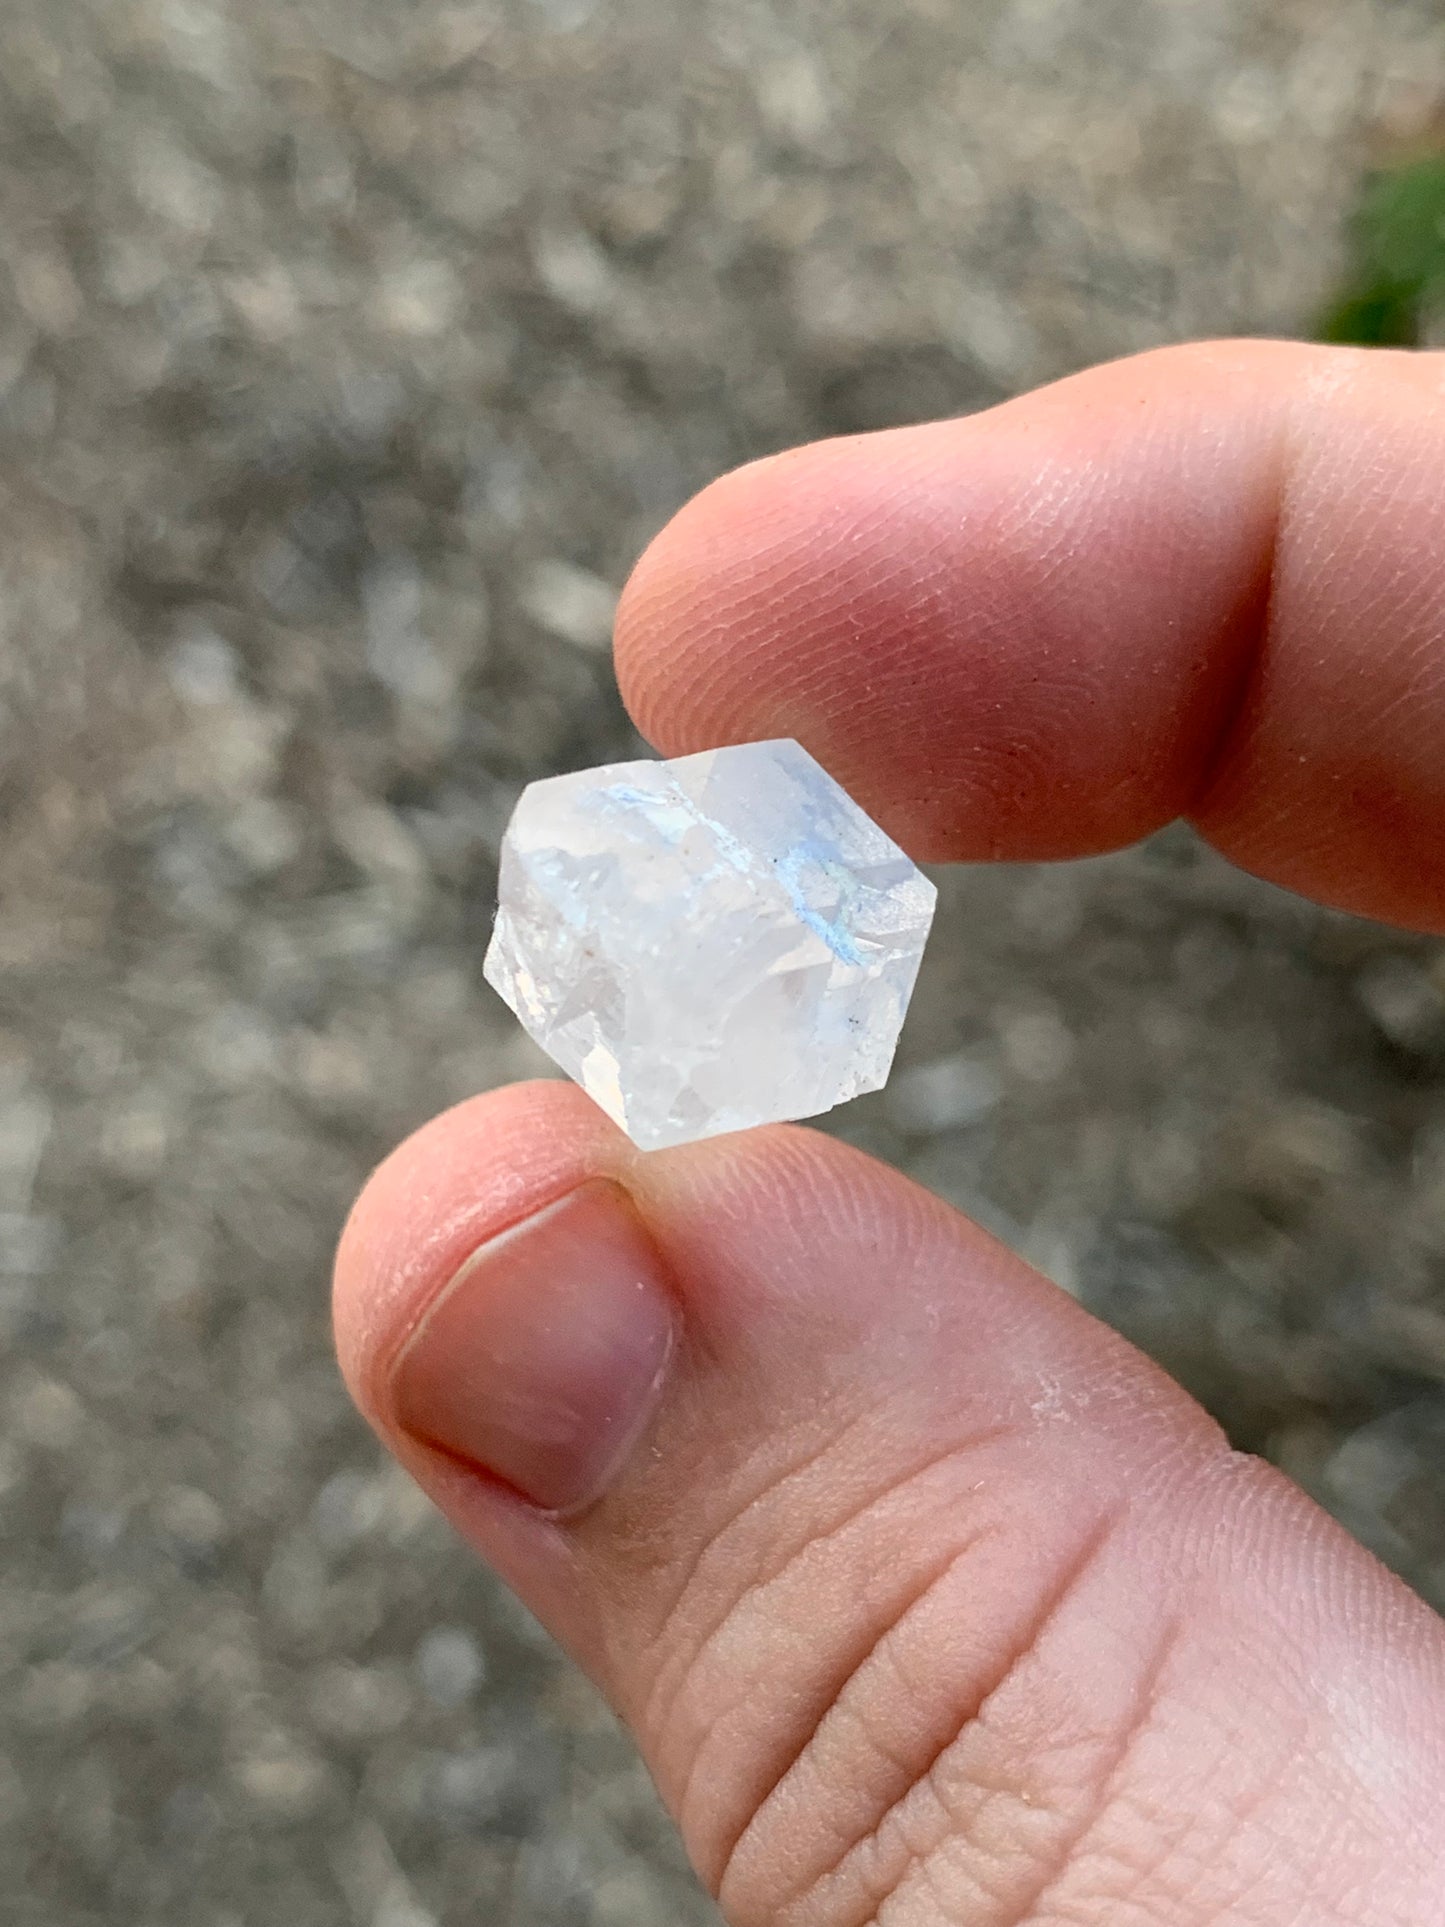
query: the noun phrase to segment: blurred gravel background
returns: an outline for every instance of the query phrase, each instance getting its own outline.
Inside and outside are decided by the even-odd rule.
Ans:
[[[538,1065],[479,977],[500,828],[524,779],[628,750],[605,650],[612,599],[633,555],[679,502],[723,467],[802,438],[972,408],[1101,357],[1193,334],[1302,329],[1337,274],[1341,226],[1370,156],[1423,130],[1445,99],[1445,29],[1435,0],[487,0],[2,0],[0,20],[0,1444],[5,1563],[0,1595],[0,1915],[63,1927],[678,1927],[711,1919],[609,1717],[376,1450],[348,1410],[329,1359],[324,1285],[335,1229],[367,1166],[438,1106]],[[1243,1443],[1273,1454],[1439,1603],[1445,1588],[1445,954],[1256,888],[1171,833],[1146,850],[1076,870],[955,876],[895,1085],[838,1124],[987,1219],[1201,1390]]]

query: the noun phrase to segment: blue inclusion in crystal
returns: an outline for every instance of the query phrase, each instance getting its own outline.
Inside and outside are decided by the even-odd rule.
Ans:
[[[791,848],[776,860],[777,874],[788,892],[800,921],[822,938],[834,955],[845,964],[861,967],[866,961],[843,920],[856,901],[858,890],[856,881],[831,848],[815,840],[808,840]],[[807,902],[803,893],[805,868],[809,866],[823,870],[837,886],[840,898],[840,912],[837,918],[828,919]]]
[[[645,790],[628,784],[613,784],[594,792],[602,804],[611,804],[630,809],[639,809],[646,813],[655,814],[660,807],[669,803],[670,799],[666,791]],[[673,795],[680,797],[680,791],[674,790]]]
[[[755,867],[754,855],[745,844],[723,825],[703,812],[678,788],[660,792],[639,789],[627,784],[614,784],[598,792],[599,800],[623,810],[636,810],[645,815],[670,842],[676,844],[692,828],[703,828],[711,832],[723,860],[739,873],[749,874]],[[703,884],[719,872],[715,869],[696,880]],[[683,820],[680,827],[673,827],[680,815]],[[674,825],[665,821],[667,817],[674,818]]]
[[[820,937],[833,955],[849,966],[863,966],[867,961],[842,920],[859,895],[857,881],[828,842],[808,837],[770,861],[801,923]],[[723,861],[741,874],[753,873],[757,862],[753,851],[716,819],[702,812],[681,790],[658,792],[618,783],[596,792],[602,805],[642,813],[675,844],[688,829],[699,827],[710,831]],[[808,903],[804,894],[805,871],[821,869],[836,885],[840,899],[840,918],[829,919]],[[682,828],[672,827],[662,818],[682,819]],[[696,881],[702,885],[718,872],[716,868]]]

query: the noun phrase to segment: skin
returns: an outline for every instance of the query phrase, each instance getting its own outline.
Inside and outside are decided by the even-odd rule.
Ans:
[[[379,1169],[354,1211],[337,1260],[335,1324],[347,1382],[381,1437],[601,1685],[629,1724],[726,1919],[743,1927],[1432,1927],[1445,1919],[1445,1627],[1279,1473],[1231,1450],[1209,1418],[1158,1370],[982,1231],[893,1172],[810,1130],[776,1127],[643,1158],[570,1085],[492,1091],[426,1126]],[[663,753],[794,734],[920,859],[1060,859],[1120,846],[1180,815],[1244,868],[1325,902],[1424,931],[1445,932],[1445,358],[1233,342],[1172,350],[1096,370],[977,418],[806,447],[724,477],[675,518],[640,563],[619,612],[617,670],[634,717]],[[427,1411],[397,1405],[395,1359],[470,1253],[538,1208],[599,1177],[623,1186],[665,1264],[681,1333],[654,1416],[602,1498],[559,1519],[480,1467],[427,1443]],[[508,1301],[505,1242],[457,1327]]]

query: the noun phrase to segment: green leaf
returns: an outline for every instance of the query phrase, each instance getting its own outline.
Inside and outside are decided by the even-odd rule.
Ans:
[[[1383,283],[1422,290],[1426,284],[1445,273],[1445,155],[1377,176],[1368,188],[1355,223],[1360,264]]]
[[[1367,183],[1351,226],[1351,262],[1340,291],[1318,322],[1317,333],[1325,341],[1365,345],[1410,346],[1419,344],[1426,308],[1438,302],[1445,285],[1445,154],[1378,173]]]
[[[1326,343],[1348,345],[1408,347],[1419,343],[1420,319],[1417,302],[1396,290],[1344,296],[1325,312],[1316,328],[1317,338]]]

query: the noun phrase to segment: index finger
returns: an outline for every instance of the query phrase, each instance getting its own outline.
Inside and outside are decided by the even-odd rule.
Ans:
[[[616,663],[639,727],[666,753],[781,735],[797,736],[913,854],[925,859],[1059,859],[1117,848],[1182,815],[1240,866],[1334,906],[1421,929],[1445,932],[1445,357],[1231,341],[1163,351],[1094,370],[976,417],[815,444],[724,476],[681,512],[641,558],[619,610]]]

